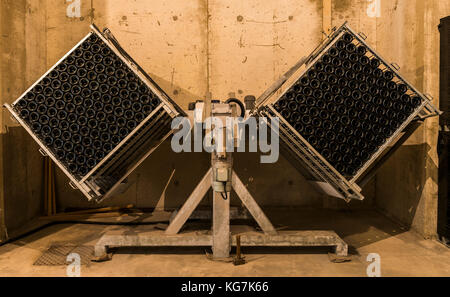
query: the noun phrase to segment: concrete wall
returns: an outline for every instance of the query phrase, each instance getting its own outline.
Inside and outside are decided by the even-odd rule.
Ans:
[[[437,154],[438,118],[426,119],[424,124],[394,156],[385,165],[377,176],[376,180],[377,206],[393,217],[409,225],[426,237],[435,237],[437,225],[437,173],[438,159]],[[440,18],[450,15],[450,1],[393,1],[382,6],[382,15],[377,26],[379,34],[377,45],[382,53],[386,53],[387,58],[397,62],[406,78],[420,90],[435,97],[434,103],[438,105],[439,85],[439,32],[437,28]]]
[[[12,1],[6,0],[0,2],[1,59],[0,69],[1,77],[0,82],[1,102],[10,102],[16,98],[46,70],[46,50],[41,45],[41,37],[46,33],[39,25],[45,20],[46,10],[45,5],[37,1]],[[2,156],[1,166],[2,202],[0,206],[4,212],[3,223],[11,230],[19,229],[32,219],[40,215],[43,205],[42,193],[43,173],[42,159],[37,151],[37,146],[22,128],[13,125],[5,108],[0,115],[1,129],[0,139]]]
[[[250,93],[257,96],[301,57],[309,53],[323,38],[322,32],[347,20],[352,27],[367,34],[369,43],[390,61],[396,61],[402,68],[402,73],[421,90],[434,94],[437,103],[438,47],[437,24],[440,16],[449,14],[449,0],[441,1],[381,0],[381,13],[378,18],[369,16],[367,10],[370,2],[361,0],[339,0],[221,1],[217,0],[169,1],[81,0],[81,16],[74,18],[66,17],[66,0],[1,0],[2,59],[1,86],[1,102],[11,102],[89,31],[89,22],[94,22],[100,27],[109,27],[122,45],[178,104],[185,109],[190,101],[209,98],[226,99],[229,95],[241,99]],[[352,207],[370,207],[375,204],[397,219],[412,226],[426,236],[434,233],[436,189],[436,120],[431,119],[382,169],[375,179],[365,187],[366,202],[352,202]],[[209,157],[205,154],[174,154],[166,142],[129,177],[131,185],[127,192],[104,203],[110,205],[122,205],[132,203],[140,207],[155,207],[160,200],[167,207],[177,207],[182,203],[208,167]],[[3,116],[2,121],[3,176],[5,203],[9,205],[15,226],[36,215],[41,210],[42,176],[37,173],[42,169],[42,161],[30,137]],[[277,164],[260,165],[255,154],[236,154],[236,169],[261,205],[330,206],[330,202],[312,189],[282,156]],[[95,207],[77,192],[67,187],[67,178],[59,171],[57,179],[58,210],[74,207]],[[332,207],[342,206],[332,200]]]

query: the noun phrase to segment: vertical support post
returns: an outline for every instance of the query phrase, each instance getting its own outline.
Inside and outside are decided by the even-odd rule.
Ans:
[[[223,127],[216,127],[213,129],[222,129],[223,134],[216,137],[222,137],[222,143],[217,139],[213,139],[217,144],[222,146],[213,151],[211,156],[213,199],[213,207],[212,242],[213,258],[217,259],[224,258],[228,258],[230,254],[231,241],[230,234],[230,203],[232,184],[232,166],[233,162],[232,153],[226,153],[226,141],[227,137],[226,118],[233,115],[233,110],[229,104],[218,103],[212,105],[211,115],[221,121]]]
[[[231,175],[232,161],[232,153],[226,153],[224,158],[213,153],[211,161],[212,163],[212,172],[213,204],[212,243],[213,257],[217,259],[224,258],[229,258],[231,246],[230,231],[230,209],[231,187],[231,182],[227,184],[224,182],[218,182],[218,180],[224,180],[224,177],[218,176],[219,172],[227,172]],[[228,177],[231,181],[231,176]]]
[[[230,236],[230,214],[229,210],[230,204],[230,192],[227,193],[228,199],[223,198],[220,192],[213,191],[213,231],[212,229],[213,236],[213,244],[212,249],[214,258],[228,258],[230,254],[231,243]]]

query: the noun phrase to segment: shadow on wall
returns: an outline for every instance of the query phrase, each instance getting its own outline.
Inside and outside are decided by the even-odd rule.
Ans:
[[[409,228],[413,225],[414,221],[430,220],[431,218],[423,217],[422,212],[417,213],[417,209],[420,203],[424,187],[427,182],[425,170],[429,172],[437,172],[437,166],[427,153],[432,149],[427,143],[415,145],[403,145],[382,167],[378,173],[376,179],[376,199],[375,204],[387,215],[404,224]],[[430,178],[433,183],[438,183],[437,174],[433,174]]]
[[[321,199],[322,194],[316,191],[300,173],[281,155],[276,163],[260,163],[261,153],[234,153],[234,168],[236,173],[247,187],[249,191],[262,206],[296,206],[319,207],[322,205]]]
[[[5,223],[8,230],[15,230],[22,227],[38,216],[42,215],[44,204],[43,193],[44,189],[43,164],[43,157],[38,151],[39,147],[22,127],[9,127],[7,133],[1,135],[3,138],[3,167],[4,173],[3,177],[4,185],[4,203]]]

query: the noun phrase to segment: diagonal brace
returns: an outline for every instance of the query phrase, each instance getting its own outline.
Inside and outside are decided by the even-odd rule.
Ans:
[[[165,232],[166,234],[171,235],[177,234],[199,204],[211,186],[212,180],[212,171],[211,167],[191,194],[175,217],[168,227]]]
[[[232,185],[237,195],[241,200],[247,209],[261,228],[265,234],[273,235],[277,234],[277,232],[269,220],[254,199],[245,186],[239,178],[237,174],[233,170],[232,177]]]

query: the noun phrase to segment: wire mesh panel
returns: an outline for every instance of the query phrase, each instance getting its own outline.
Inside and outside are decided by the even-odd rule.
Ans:
[[[121,48],[111,35],[103,35],[93,26],[90,33],[15,102],[8,107],[15,117],[39,143],[46,154],[50,155],[72,180],[72,185],[80,189],[89,199],[94,198],[98,199],[110,193],[131,171],[136,164],[171,133],[170,120],[179,114],[179,109],[175,107],[166,94],[151,81]]]
[[[401,77],[397,72],[398,67],[387,63],[366,44],[362,36],[354,33],[348,25],[344,24],[320,47],[310,56],[304,70],[290,82],[281,96],[275,97],[271,102],[260,107],[259,114],[277,114],[281,119],[286,131],[296,135],[296,140],[309,148],[308,155],[321,161],[318,171],[310,162],[307,166],[312,171],[326,176],[325,181],[334,185],[344,197],[350,197],[348,191],[362,173],[367,169],[395,138],[414,118],[437,115],[438,110],[432,106],[429,100]],[[343,187],[336,184],[335,178],[340,179]],[[303,154],[294,149],[299,154]]]

